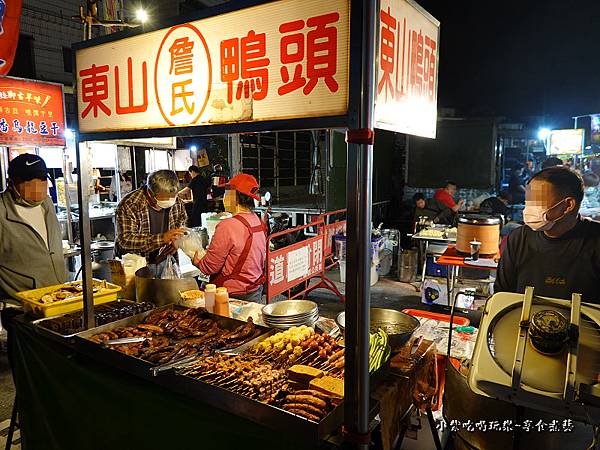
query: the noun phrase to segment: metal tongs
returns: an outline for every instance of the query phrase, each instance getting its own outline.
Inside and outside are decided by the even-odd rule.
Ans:
[[[138,343],[140,343],[145,341],[149,338],[141,336],[136,336],[138,337],[129,337],[110,340],[107,341],[103,343],[104,346],[119,345]]]
[[[194,362],[198,359],[198,355],[192,355],[183,358],[176,361],[154,367],[153,366],[150,370],[151,375],[156,377],[162,372],[174,369],[179,369],[185,367],[190,364]]]

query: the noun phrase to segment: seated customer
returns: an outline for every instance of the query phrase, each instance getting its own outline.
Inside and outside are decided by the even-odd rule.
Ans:
[[[565,167],[552,167],[535,174],[527,185],[524,215],[526,225],[512,232],[508,237],[507,244],[500,259],[494,291],[524,293],[526,286],[534,286],[536,295],[570,300],[572,293],[581,293],[585,302],[600,303],[600,223],[580,218],[579,209],[584,195],[582,178],[575,172]]]
[[[509,219],[510,213],[510,209],[508,206],[511,202],[512,198],[510,193],[507,191],[503,191],[497,196],[489,197],[481,203],[480,207],[480,211],[487,214],[496,215],[500,214],[505,217],[505,221]]]
[[[415,207],[414,217],[415,223],[419,217],[426,217],[436,223],[449,225],[453,225],[454,212],[440,201],[433,199],[426,200],[422,193],[416,193],[413,197],[413,203]]]
[[[445,187],[437,190],[434,195],[434,199],[442,203],[453,211],[457,212],[461,209],[464,204],[464,200],[459,198],[457,202],[455,202],[454,197],[457,191],[457,184],[452,181],[447,181]]]

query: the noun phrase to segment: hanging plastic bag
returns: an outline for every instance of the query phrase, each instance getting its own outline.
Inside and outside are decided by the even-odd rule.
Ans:
[[[192,260],[197,251],[202,255],[204,254],[203,241],[200,233],[192,229],[186,228],[184,235],[175,241],[175,246],[180,249]]]
[[[177,262],[173,255],[169,255],[164,264],[162,272],[160,278],[163,279],[173,280],[176,279],[181,279],[181,272]]]

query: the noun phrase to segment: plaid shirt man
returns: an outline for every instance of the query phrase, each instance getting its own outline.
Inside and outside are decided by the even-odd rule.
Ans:
[[[152,252],[164,245],[161,234],[150,234],[150,217],[148,209],[150,207],[146,187],[142,187],[125,196],[119,204],[116,211],[117,229],[117,234],[116,243],[121,254],[130,253],[134,253],[146,257]],[[170,208],[169,213],[168,229],[182,228],[186,226],[187,216],[184,205],[180,198],[177,198],[174,206]]]

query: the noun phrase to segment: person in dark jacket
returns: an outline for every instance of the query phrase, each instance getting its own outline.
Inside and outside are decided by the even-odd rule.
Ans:
[[[503,191],[497,196],[489,197],[481,203],[480,207],[480,211],[487,214],[496,215],[501,214],[505,219],[507,221],[511,213],[508,205],[511,204],[512,197],[509,191]]]
[[[570,300],[573,293],[581,294],[584,302],[600,303],[600,223],[581,218],[579,211],[584,194],[582,177],[567,167],[551,167],[536,174],[528,183],[523,217],[526,224],[510,233],[499,263],[494,291],[524,293],[526,286],[533,286],[536,295]]]
[[[413,203],[415,208],[414,217],[415,222],[418,221],[419,217],[426,217],[435,223],[438,224],[452,225],[454,221],[455,212],[440,201],[434,198],[426,200],[422,193],[416,193],[413,197]]]
[[[521,164],[517,164],[513,167],[509,183],[509,190],[514,204],[523,204],[525,199],[525,189],[524,166]]]
[[[211,183],[209,179],[201,174],[201,169],[197,166],[193,165],[188,168],[188,170],[191,180],[187,187],[183,188],[179,193],[181,195],[191,191],[193,205],[188,220],[190,227],[197,227],[201,226],[201,214],[208,211],[208,203],[207,196]]]

